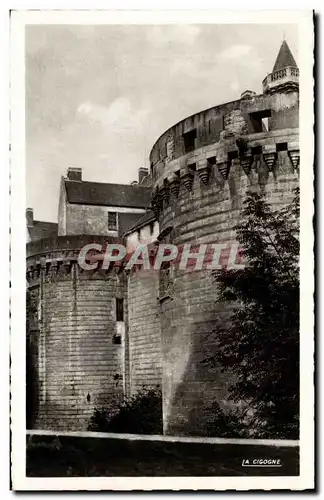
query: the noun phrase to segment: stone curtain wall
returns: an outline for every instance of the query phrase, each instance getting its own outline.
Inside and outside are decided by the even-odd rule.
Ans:
[[[143,388],[143,386],[150,387],[158,385],[161,386],[162,380],[161,335],[160,312],[160,305],[158,301],[159,293],[159,277],[156,271],[137,270],[129,274],[128,281],[128,317],[129,339],[130,384],[130,391],[132,395]]]
[[[151,154],[154,183],[152,204],[159,221],[161,231],[172,226],[171,243],[176,244],[221,243],[235,240],[234,227],[239,220],[242,203],[249,189],[261,189],[265,191],[270,202],[277,207],[286,205],[292,198],[292,191],[299,183],[298,109],[298,96],[292,94],[267,97],[260,96],[223,106],[223,113],[228,116],[222,125],[232,128],[220,131],[218,141],[198,147],[201,141],[198,135],[195,149],[189,153],[176,155],[167,161],[156,155],[156,151],[164,151],[158,140]],[[163,408],[164,430],[166,434],[183,435],[198,435],[203,433],[204,422],[209,416],[210,403],[216,398],[221,405],[226,394],[228,379],[200,362],[216,348],[217,331],[222,331],[230,310],[230,305],[216,304],[217,286],[209,271],[186,271],[174,270],[173,291],[161,305],[161,313],[163,384]],[[259,133],[251,133],[249,114],[265,110],[271,107],[272,131]],[[198,123],[203,113],[190,118],[193,124]],[[185,126],[179,124],[172,128],[175,134]],[[227,109],[231,106],[242,111],[238,113]],[[169,131],[160,138],[163,144],[165,136],[171,136]],[[284,117],[289,107],[289,118],[285,122]],[[282,124],[288,124],[289,128],[282,129]],[[245,126],[241,117],[245,117]],[[217,107],[218,114],[222,107]]]
[[[37,332],[38,356],[37,376],[38,388],[38,413],[35,424],[36,428],[66,430],[86,430],[94,408],[103,407],[109,408],[115,406],[124,396],[123,363],[124,338],[121,344],[116,344],[113,337],[116,333],[115,298],[125,296],[123,281],[114,271],[82,271],[76,261],[77,251],[63,250],[70,240],[61,238],[62,251],[56,250],[60,243],[60,238],[46,246],[56,248],[55,253],[46,252],[42,254],[30,255],[27,261],[27,278],[31,290],[38,289],[38,324],[32,328]],[[80,242],[80,247],[76,244],[78,239],[74,238],[72,242],[78,249],[86,242]],[[34,244],[31,253],[38,251]]]

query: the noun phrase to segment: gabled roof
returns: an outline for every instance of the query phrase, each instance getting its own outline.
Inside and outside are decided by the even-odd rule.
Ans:
[[[84,181],[75,181],[65,180],[65,185],[67,197],[67,202],[75,204],[110,206],[136,208],[144,208],[149,207],[151,195],[151,188],[138,185],[133,186],[131,185],[100,183]]]
[[[287,40],[284,40],[281,46],[274,66],[272,72],[273,73],[284,68],[288,66],[294,67],[298,68],[295,60],[286,41]]]

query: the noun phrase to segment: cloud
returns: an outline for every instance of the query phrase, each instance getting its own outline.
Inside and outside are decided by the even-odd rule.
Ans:
[[[249,45],[240,45],[236,44],[238,45],[233,45],[225,49],[220,55],[223,59],[227,59],[231,60],[240,58],[247,55],[251,53],[252,47]]]
[[[197,69],[197,62],[191,58],[186,57],[182,57],[182,58],[175,59],[171,62],[169,70],[171,74],[178,74],[178,73],[187,75],[190,74],[194,74],[194,73]]]
[[[195,43],[197,38],[201,31],[200,27],[196,25],[192,24],[187,24],[185,25],[178,25],[174,26],[166,25],[157,25],[148,30],[147,35],[147,39],[149,43],[153,43],[155,45],[164,46],[170,44],[176,44],[191,45]]]
[[[264,65],[264,62],[259,53],[255,48],[250,45],[246,44],[236,44],[230,46],[222,51],[219,56],[222,61],[222,65],[226,60],[229,65],[235,65],[237,72],[240,65],[246,72],[246,68],[250,69],[249,70],[249,75],[262,73],[262,69]],[[247,79],[247,76],[244,76],[245,80]],[[237,90],[236,88],[232,88],[232,90]],[[263,72],[266,73],[266,68]]]
[[[87,120],[91,124],[100,123],[107,133],[108,132],[113,135],[128,134],[135,134],[137,135],[143,132],[148,120],[148,110],[144,109],[135,109],[127,98],[123,97],[118,97],[107,107],[97,105],[89,101],[82,103],[77,110],[78,114]]]
[[[176,122],[198,111],[233,99],[247,88],[261,92],[261,81],[272,68],[280,46],[283,26],[261,24],[257,25],[222,24],[128,25],[36,25],[26,27],[26,73],[27,161],[28,203],[46,219],[57,220],[57,189],[61,174],[65,174],[67,165],[83,167],[85,179],[109,182],[128,182],[136,178],[136,169],[148,161],[148,154],[157,137]],[[298,44],[298,30],[293,24],[285,26],[294,55]]]

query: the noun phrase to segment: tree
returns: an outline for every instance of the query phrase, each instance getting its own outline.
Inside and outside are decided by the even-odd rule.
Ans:
[[[217,350],[206,362],[219,364],[222,370],[234,375],[229,390],[229,398],[235,402],[244,401],[252,416],[248,426],[256,428],[259,437],[298,438],[299,432],[299,238],[299,191],[295,189],[293,201],[283,209],[273,210],[266,201],[263,194],[253,192],[249,193],[244,203],[241,220],[236,228],[237,238],[243,249],[246,264],[244,269],[223,269],[215,274],[219,288],[219,301],[228,303],[234,301],[236,306],[232,311],[224,332],[217,331]]]

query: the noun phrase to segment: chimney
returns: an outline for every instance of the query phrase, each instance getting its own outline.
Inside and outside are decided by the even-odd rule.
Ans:
[[[69,167],[67,173],[67,179],[73,181],[82,181],[82,169],[80,168]]]
[[[26,210],[26,214],[27,228],[32,228],[34,224],[33,223],[34,219],[33,214],[33,209],[31,208],[27,208]]]
[[[149,175],[149,171],[148,169],[144,167],[140,167],[138,171],[138,183],[141,184],[144,178]]]

